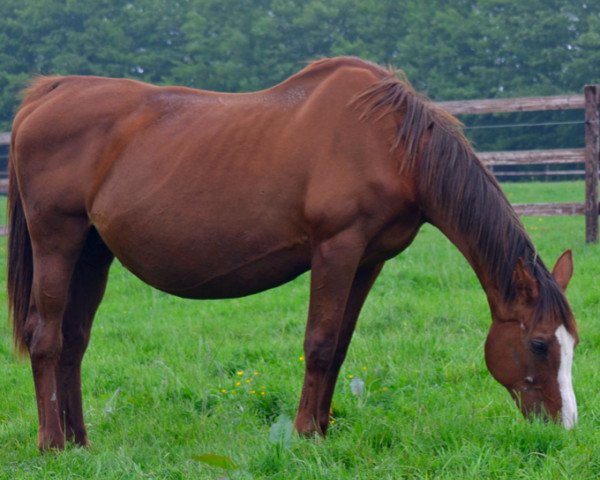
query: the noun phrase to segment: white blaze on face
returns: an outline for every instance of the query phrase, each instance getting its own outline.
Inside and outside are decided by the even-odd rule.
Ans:
[[[560,364],[557,377],[561,396],[562,404],[561,415],[563,424],[566,429],[570,429],[574,427],[577,421],[577,407],[575,395],[573,390],[571,373],[573,360],[574,346],[574,340],[563,325],[556,329],[555,335],[560,346]]]

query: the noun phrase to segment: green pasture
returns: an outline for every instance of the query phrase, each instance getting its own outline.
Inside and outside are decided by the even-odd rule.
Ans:
[[[506,391],[490,377],[484,362],[483,347],[490,319],[485,297],[474,274],[458,251],[435,229],[426,225],[408,250],[386,265],[367,302],[339,380],[333,404],[334,417],[327,440],[289,437],[287,427],[295,415],[303,374],[302,344],[308,297],[307,274],[280,288],[247,298],[222,301],[186,301],[152,290],[115,263],[112,269],[106,297],[98,313],[83,370],[85,412],[92,444],[91,449],[70,448],[61,454],[39,454],[36,447],[37,417],[29,363],[14,357],[8,321],[0,319],[0,479],[46,478],[155,479],[269,478],[276,479],[391,479],[402,478],[483,479],[591,479],[600,476],[600,247],[584,244],[584,217],[528,217],[523,220],[549,268],[564,249],[573,249],[576,272],[568,293],[579,324],[581,342],[576,352],[573,376],[581,421],[574,431],[566,432],[560,426],[524,421]],[[583,201],[583,182],[506,184],[505,189],[513,202],[548,201]],[[224,455],[231,460],[228,470],[198,460],[204,454]],[[354,395],[350,383],[358,377],[366,383],[362,395]],[[5,303],[4,269],[2,265],[1,301]],[[5,263],[5,239],[1,240],[1,261]]]

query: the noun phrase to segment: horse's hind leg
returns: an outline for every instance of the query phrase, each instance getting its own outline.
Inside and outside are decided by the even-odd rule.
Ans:
[[[32,244],[33,278],[29,311],[24,330],[25,339],[30,355],[36,393],[39,421],[38,446],[42,449],[64,447],[64,436],[61,424],[60,411],[60,391],[57,377],[63,342],[62,329],[63,317],[68,299],[71,279],[89,228],[86,218],[49,215],[45,216],[34,211],[29,223]]]
[[[109,269],[113,256],[97,234],[96,230],[92,229],[88,235],[83,250],[75,268],[71,282],[69,299],[62,323],[63,345],[59,365],[60,396],[61,402],[61,419],[64,423],[66,439],[82,446],[88,446],[87,435],[83,416],[81,386],[81,363],[86,349],[89,342],[93,319],[104,293],[108,276]]]

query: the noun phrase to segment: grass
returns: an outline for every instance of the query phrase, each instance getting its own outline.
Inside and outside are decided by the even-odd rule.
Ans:
[[[335,422],[326,441],[293,438],[276,444],[270,441],[270,429],[280,416],[294,417],[303,375],[302,344],[308,297],[307,274],[281,288],[243,299],[197,302],[171,297],[145,286],[115,262],[104,302],[98,312],[83,371],[85,412],[92,446],[89,450],[70,448],[65,453],[40,455],[36,448],[37,418],[29,363],[17,360],[12,352],[8,322],[0,323],[0,479],[49,478],[155,479],[266,478],[281,479],[492,478],[597,478],[600,473],[600,353],[599,304],[600,247],[585,245],[583,217],[524,218],[524,222],[549,267],[564,249],[573,248],[576,272],[568,293],[579,324],[581,341],[577,351],[573,374],[580,412],[579,427],[568,433],[558,426],[524,421],[506,391],[490,377],[483,360],[483,345],[490,322],[486,299],[472,271],[457,250],[435,229],[426,225],[409,250],[388,263],[367,301],[334,397]],[[543,184],[505,184],[505,189],[513,202],[582,200],[582,182]],[[194,460],[194,456],[208,453],[228,456],[239,467],[229,472]],[[351,394],[351,377],[364,379],[366,388],[362,398]]]

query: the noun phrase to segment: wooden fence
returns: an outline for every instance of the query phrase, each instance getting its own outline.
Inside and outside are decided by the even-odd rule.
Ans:
[[[585,126],[585,148],[577,149],[534,150],[502,152],[479,152],[479,157],[489,167],[502,165],[551,164],[582,163],[585,165],[585,200],[581,203],[549,203],[517,204],[513,205],[519,215],[585,215],[586,233],[586,242],[598,242],[598,170],[600,159],[600,148],[599,144],[600,128],[598,107],[600,106],[600,85],[586,85],[582,95],[571,95],[540,97],[439,102],[438,105],[454,115],[503,113],[533,111],[543,111],[577,109],[584,110]],[[0,145],[8,145],[10,141],[10,133],[0,133]],[[6,193],[8,180],[0,180],[0,193]]]
[[[488,166],[507,165],[584,163],[585,167],[585,197],[583,203],[514,204],[514,209],[521,215],[565,215],[584,214],[586,222],[586,243],[598,242],[598,168],[600,160],[600,149],[599,144],[600,128],[598,108],[600,104],[600,85],[586,85],[582,95],[569,95],[546,97],[532,97],[508,99],[478,100],[441,102],[437,104],[453,115],[499,113],[577,109],[584,110],[585,126],[585,148],[579,149],[532,150],[524,151],[496,152],[480,152],[479,157]]]

